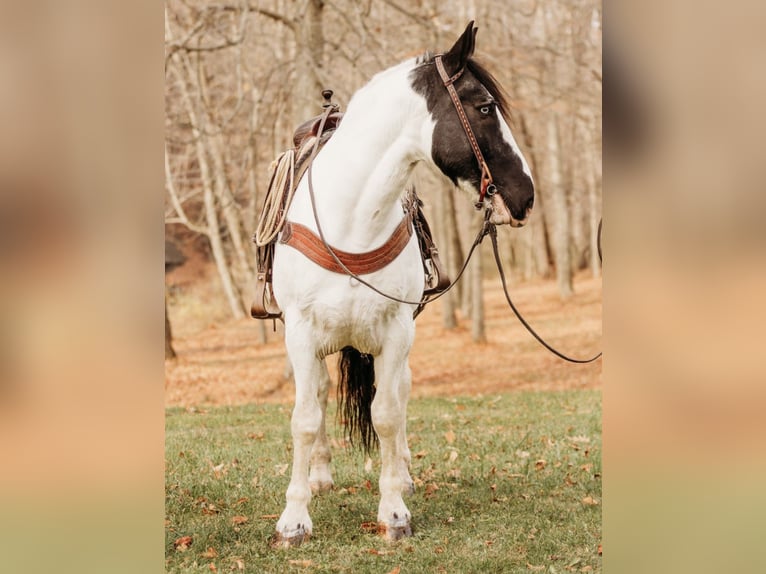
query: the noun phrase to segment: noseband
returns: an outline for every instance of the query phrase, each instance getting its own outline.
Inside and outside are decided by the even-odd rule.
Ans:
[[[459,119],[468,139],[481,170],[481,181],[479,199],[474,205],[477,210],[481,210],[483,206],[485,197],[491,197],[496,191],[496,186],[494,185],[491,173],[481,151],[458,95],[453,85],[456,80],[463,74],[464,68],[460,70],[454,75],[450,77],[445,70],[442,59],[442,55],[437,55],[434,59],[440,77],[449,94],[457,112]]]

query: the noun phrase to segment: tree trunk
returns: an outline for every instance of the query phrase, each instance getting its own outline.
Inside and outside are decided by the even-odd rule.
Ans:
[[[165,294],[165,359],[172,359],[176,357],[176,353],[173,348],[172,343],[172,336],[171,327],[168,314],[167,305],[167,294]]]
[[[195,147],[203,190],[203,201],[206,223],[205,234],[208,238],[227,301],[235,319],[243,318],[245,314],[243,303],[233,283],[221,236],[220,231],[213,187],[213,174],[208,160],[206,147],[207,137],[201,126],[182,70],[176,70],[182,95],[186,110],[195,140]],[[192,68],[188,58],[181,54],[179,57],[189,78],[193,77]]]
[[[322,86],[320,79],[323,66],[324,42],[322,19],[324,4],[324,0],[308,0],[303,15],[296,28],[296,66],[295,91],[293,95],[295,99],[293,120],[296,125],[309,118],[320,113],[322,100],[321,95],[322,89],[328,86]]]
[[[572,266],[569,245],[569,218],[566,194],[563,188],[563,181],[561,169],[558,124],[558,117],[552,113],[547,123],[547,148],[549,160],[548,165],[548,180],[547,191],[544,195],[546,206],[546,216],[550,216],[551,223],[548,227],[550,241],[553,251],[558,289],[561,298],[566,299],[572,296],[573,292],[572,277]]]
[[[483,266],[481,253],[477,250],[470,264],[471,268],[471,332],[473,341],[482,343],[487,341],[486,336],[484,318],[483,291],[482,285],[483,275]],[[480,212],[474,215],[473,219],[477,227],[483,223],[483,213]]]
[[[203,196],[204,200],[205,215],[209,231],[208,239],[226,298],[235,319],[240,319],[246,316],[245,310],[240,295],[232,278],[225,252],[224,246],[220,232],[217,210],[214,195],[210,185],[206,185]]]
[[[455,278],[455,273],[449,264],[451,248],[451,236],[454,231],[448,223],[447,210],[452,210],[452,206],[450,201],[451,195],[451,190],[444,189],[442,192],[437,194],[437,216],[436,227],[438,238],[438,246],[442,249],[447,248],[439,254],[452,280]],[[453,329],[458,326],[455,310],[455,298],[458,297],[453,289],[441,298],[441,302],[442,324],[445,329]]]

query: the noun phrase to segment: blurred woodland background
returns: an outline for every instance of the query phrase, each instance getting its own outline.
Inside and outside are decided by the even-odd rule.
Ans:
[[[294,127],[320,112],[322,88],[334,89],[334,99],[344,109],[352,94],[377,72],[428,49],[436,52],[448,49],[471,19],[479,26],[476,57],[485,63],[508,93],[513,112],[511,128],[532,169],[537,191],[534,213],[525,228],[500,230],[501,251],[512,283],[543,277],[555,280],[561,299],[573,294],[573,276],[578,270],[599,277],[600,267],[596,245],[602,198],[602,5],[595,0],[248,0],[239,1],[165,0],[165,206],[166,238],[188,257],[209,268],[207,298],[219,301],[221,309],[207,315],[207,323],[248,317],[253,290],[255,250],[250,240],[268,182],[270,162],[290,145]],[[478,229],[480,216],[473,210],[472,199],[457,191],[440,175],[419,167],[414,178],[444,259],[453,277]],[[482,275],[493,265],[489,248],[472,261],[467,277],[440,304],[444,328],[454,327],[462,317],[470,318],[473,340],[484,339]],[[267,326],[259,321],[260,341],[267,342]],[[171,284],[169,293],[172,306],[176,292]]]

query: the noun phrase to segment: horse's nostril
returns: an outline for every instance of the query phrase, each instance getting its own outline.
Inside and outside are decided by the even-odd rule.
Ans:
[[[526,208],[526,212],[531,211],[534,205],[534,197],[531,197],[527,203]]]

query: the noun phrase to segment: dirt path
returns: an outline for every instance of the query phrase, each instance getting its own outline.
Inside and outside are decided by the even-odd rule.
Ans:
[[[410,359],[413,376],[412,397],[489,394],[502,391],[528,389],[547,390],[581,388],[599,388],[601,383],[601,360],[589,365],[573,365],[556,358],[538,344],[513,316],[504,299],[499,280],[489,280],[484,283],[487,343],[477,344],[471,341],[469,321],[461,318],[459,328],[447,331],[441,325],[439,302],[430,307],[418,318],[416,341]],[[211,326],[199,332],[177,338],[174,343],[179,358],[166,362],[166,406],[231,405],[258,402],[288,402],[293,400],[293,384],[283,378],[286,362],[283,342],[278,334],[272,334],[268,344],[258,344],[254,319]],[[567,303],[559,300],[554,282],[536,281],[510,287],[515,302],[530,323],[552,344],[564,352],[577,357],[591,356],[601,348],[601,280],[582,275],[575,281],[575,294]],[[333,355],[329,360],[331,375],[335,372]]]

